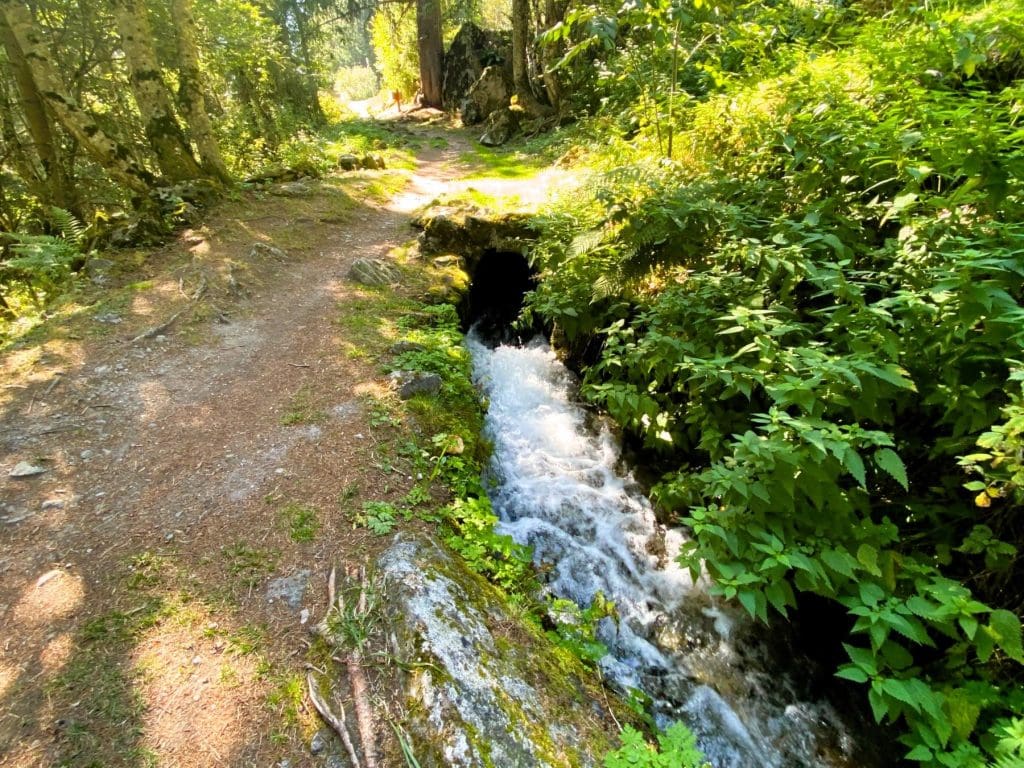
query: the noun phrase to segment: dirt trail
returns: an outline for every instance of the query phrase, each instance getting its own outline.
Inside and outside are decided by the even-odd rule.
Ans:
[[[255,239],[281,246],[290,255],[286,263],[252,264],[240,283],[250,294],[231,305],[227,324],[217,320],[228,300],[219,298],[203,318],[134,344],[125,339],[188,306],[189,286],[165,279],[136,301],[112,335],[51,343],[33,357],[9,358],[0,430],[0,766],[70,765],[187,766],[232,765],[325,765],[297,735],[311,716],[297,687],[311,624],[321,617],[326,602],[325,581],[331,566],[363,562],[388,542],[353,528],[342,509],[347,498],[371,497],[396,479],[375,455],[372,416],[362,394],[379,390],[383,382],[377,361],[344,354],[346,341],[336,316],[356,289],[344,277],[356,257],[381,257],[411,237],[410,212],[446,189],[458,175],[457,158],[466,140],[447,136],[447,149],[427,151],[406,188],[389,203],[336,213],[337,196],[319,184],[309,202],[267,197],[215,212],[203,232],[186,234],[172,249],[221,255],[238,263]],[[310,541],[295,532],[308,508],[316,509],[320,527]],[[14,480],[7,475],[22,460],[47,469],[39,476]],[[267,585],[286,596],[271,600]]]

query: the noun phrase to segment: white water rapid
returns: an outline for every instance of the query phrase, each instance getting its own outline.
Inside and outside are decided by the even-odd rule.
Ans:
[[[573,401],[574,380],[543,341],[536,340],[523,347],[501,346],[491,349],[471,334],[468,341],[477,380],[489,399],[486,431],[494,444],[492,501],[503,531],[533,548],[536,563],[546,570],[549,590],[586,608],[600,591],[617,606],[618,620],[602,619],[598,634],[610,653],[601,661],[605,677],[624,690],[636,687],[652,697],[660,724],[682,719],[692,728],[713,768],[776,768],[861,765],[853,739],[831,705],[801,695],[801,687],[774,666],[780,653],[758,638],[751,624],[734,610],[714,604],[701,581],[695,584],[675,562],[682,534],[659,526],[649,502],[629,476],[619,472],[619,448],[606,429],[592,429],[587,412]]]

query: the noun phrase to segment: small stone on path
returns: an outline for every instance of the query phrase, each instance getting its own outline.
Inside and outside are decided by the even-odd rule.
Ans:
[[[283,183],[271,190],[272,194],[288,197],[305,197],[311,195],[313,191],[309,185],[297,180],[296,182]]]
[[[312,572],[308,569],[303,569],[290,576],[277,578],[270,581],[267,586],[266,595],[269,602],[276,599],[283,600],[292,610],[299,610]]]
[[[249,259],[271,258],[284,261],[287,257],[285,252],[278,247],[261,242],[255,242],[250,248],[248,255]]]
[[[323,753],[329,747],[331,740],[331,732],[324,729],[319,729],[313,736],[310,742],[309,749],[310,753],[315,756]]]
[[[13,478],[23,478],[35,476],[45,473],[47,469],[38,465],[34,465],[26,461],[21,461],[9,472],[9,476]]]

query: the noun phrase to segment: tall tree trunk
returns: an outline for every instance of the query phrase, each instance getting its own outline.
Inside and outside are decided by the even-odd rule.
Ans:
[[[513,82],[517,95],[521,97],[532,96],[532,91],[530,87],[527,53],[530,15],[529,0],[512,0],[512,48]]]
[[[417,28],[421,89],[424,106],[442,108],[442,68],[444,51],[443,46],[440,0],[417,0]]]
[[[162,79],[144,3],[140,0],[116,0],[113,4],[119,33],[131,74],[130,80],[133,94],[143,121],[145,133],[162,173],[171,181],[183,181],[203,176],[203,172],[194,157],[173,110],[169,91]]]
[[[21,138],[15,119],[16,108],[9,90],[10,85],[6,78],[0,77],[0,174],[4,165],[13,166],[21,180],[25,183],[33,195],[47,202],[49,191],[38,163],[33,161]],[[3,188],[0,184],[0,206],[4,204]],[[0,246],[3,246],[3,235],[0,231]]]
[[[68,174],[62,153],[43,99],[24,54],[10,27],[0,14],[0,39],[8,60],[18,92],[23,117],[42,171],[34,174],[39,184],[37,193],[45,203],[61,207],[80,216],[81,212],[73,184]]]
[[[106,134],[92,116],[81,108],[68,92],[54,65],[40,30],[25,4],[11,0],[0,0],[0,12],[4,17],[31,70],[32,77],[48,107],[63,127],[113,179],[135,192],[144,195],[155,185],[155,177],[135,161],[129,148]]]
[[[198,149],[201,161],[207,174],[224,182],[230,182],[231,178],[223,161],[206,107],[196,39],[196,25],[191,0],[170,0],[171,17],[175,30],[179,63],[179,79],[178,102],[185,120]]]
[[[560,109],[562,94],[562,89],[558,74],[551,69],[561,57],[563,48],[561,42],[544,46],[542,50],[543,78],[549,101],[556,111]],[[544,23],[546,28],[550,29],[556,24],[563,21],[566,7],[565,3],[554,0],[544,0]]]

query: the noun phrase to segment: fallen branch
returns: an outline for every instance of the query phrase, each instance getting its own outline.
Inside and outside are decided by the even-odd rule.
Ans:
[[[204,274],[196,291],[191,297],[191,301],[195,302],[199,301],[208,289],[208,282],[207,278]]]
[[[315,708],[324,720],[340,737],[350,758],[353,768],[362,768],[345,723],[343,707],[340,718],[335,715],[320,693],[313,674],[310,671],[307,675],[307,683],[309,696]]]
[[[54,374],[54,379],[49,385],[44,392],[44,397],[48,396],[61,380],[63,374],[62,372],[58,372]]]
[[[327,612],[329,613],[333,609],[336,595],[336,568],[332,566],[328,580],[328,607]]]
[[[361,654],[358,647],[346,656],[346,667],[351,683],[356,712],[357,724],[367,768],[376,768],[377,762],[373,712],[368,700],[368,692],[369,688],[365,673],[361,664]],[[366,617],[367,613],[367,582],[365,568],[360,567],[360,591],[356,609],[358,615]]]
[[[161,334],[170,328],[183,312],[182,310],[172,315],[168,320],[161,324],[150,328],[137,336],[129,342],[133,344],[143,340],[149,339]]]

